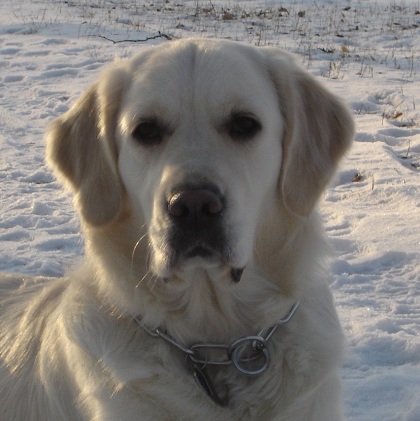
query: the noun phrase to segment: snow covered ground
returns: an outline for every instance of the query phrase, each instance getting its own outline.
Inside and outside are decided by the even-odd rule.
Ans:
[[[420,411],[420,156],[420,2],[391,0],[231,1],[47,0],[0,0],[0,271],[60,276],[83,254],[83,241],[80,236],[78,222],[69,198],[45,167],[43,135],[51,119],[66,111],[75,99],[98,75],[103,65],[117,57],[127,57],[146,46],[166,41],[167,37],[178,38],[191,36],[229,38],[259,45],[276,45],[296,53],[305,67],[348,101],[353,110],[357,124],[356,141],[319,206],[336,255],[331,265],[334,278],[332,285],[340,316],[348,338],[349,350],[343,373],[346,390],[346,410],[349,421],[395,420],[420,421]],[[131,42],[155,37],[146,42]]]

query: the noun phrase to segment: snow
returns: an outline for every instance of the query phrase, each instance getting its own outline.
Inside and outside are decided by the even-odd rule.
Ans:
[[[360,421],[381,420],[420,421],[420,303],[418,290],[420,277],[420,2],[408,0],[233,1],[212,1],[66,0],[1,0],[0,9],[0,271],[52,276],[60,276],[83,255],[83,242],[71,200],[44,166],[44,133],[49,122],[68,109],[81,92],[97,77],[102,67],[116,57],[128,57],[143,47],[166,41],[166,36],[177,38],[194,36],[230,38],[257,45],[275,45],[296,53],[304,67],[349,102],[358,127],[355,143],[319,204],[335,256],[331,263],[333,292],[348,341],[348,355],[343,369],[347,419]],[[128,42],[148,38],[148,42]]]

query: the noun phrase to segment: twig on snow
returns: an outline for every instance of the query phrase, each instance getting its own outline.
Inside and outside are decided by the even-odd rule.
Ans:
[[[172,39],[169,35],[159,32],[158,31],[158,35],[151,36],[144,39],[136,39],[130,40],[126,39],[122,40],[114,40],[102,35],[98,35],[98,37],[104,39],[108,41],[110,41],[115,44],[120,43],[130,42],[133,43],[141,42],[145,42],[159,38],[164,38],[168,40],[172,40]]]

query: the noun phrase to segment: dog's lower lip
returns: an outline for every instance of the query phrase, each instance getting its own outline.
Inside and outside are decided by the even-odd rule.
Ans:
[[[192,258],[196,257],[209,258],[213,256],[215,254],[213,250],[204,246],[195,246],[187,251],[184,255],[187,258]]]

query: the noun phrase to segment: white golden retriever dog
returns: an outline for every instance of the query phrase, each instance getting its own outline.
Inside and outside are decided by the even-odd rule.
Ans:
[[[48,133],[47,160],[61,180],[72,189],[86,240],[86,263],[63,280],[3,275],[0,335],[0,420],[8,421],[271,420],[336,421],[342,419],[339,375],[343,344],[343,336],[330,293],[323,263],[327,247],[314,207],[353,136],[353,122],[347,107],[292,61],[293,57],[275,48],[257,48],[229,41],[181,40],[142,50],[135,58],[112,64],[66,114],[54,121]]]

